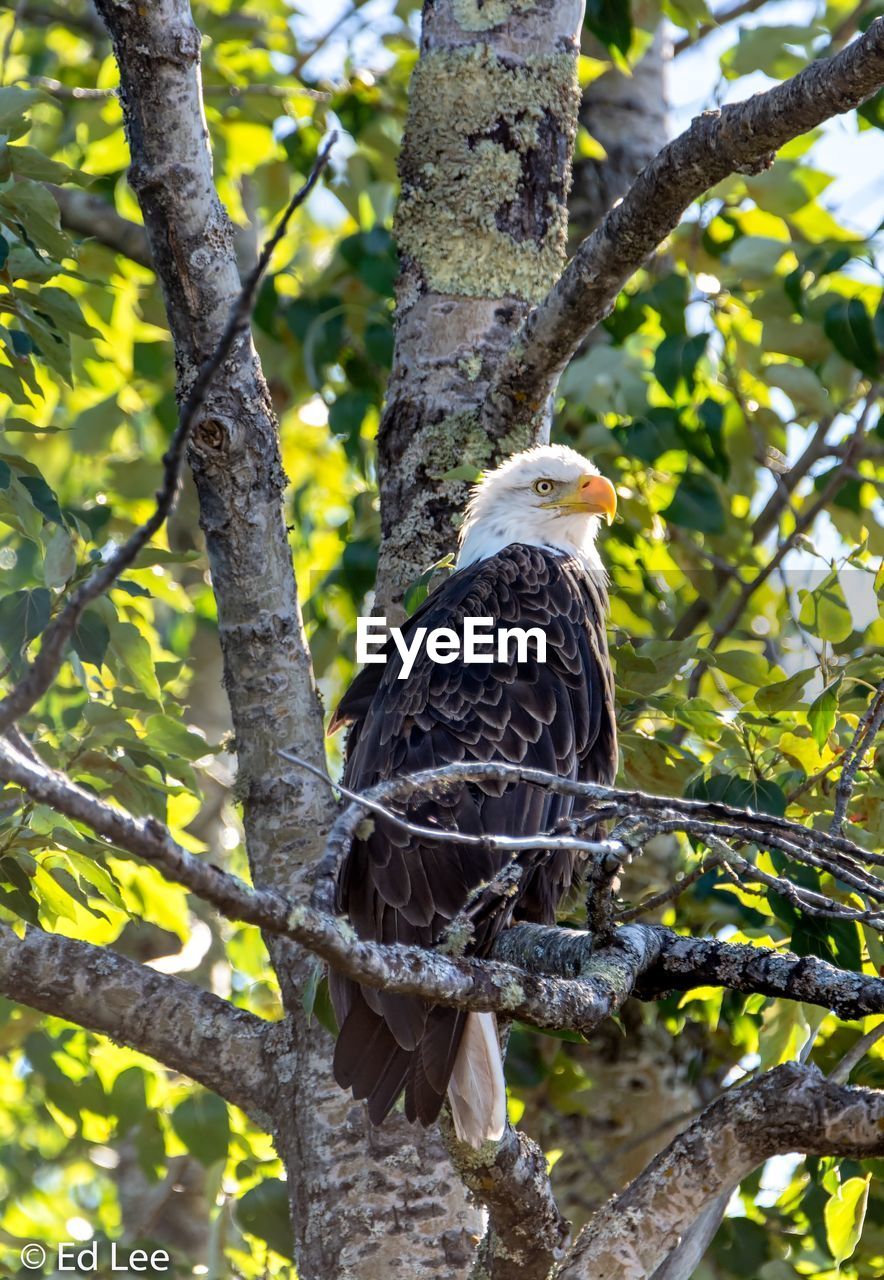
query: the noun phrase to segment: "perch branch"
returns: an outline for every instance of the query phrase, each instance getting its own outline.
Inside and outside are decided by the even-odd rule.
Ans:
[[[268,889],[252,889],[236,877],[182,849],[155,819],[136,819],[17,750],[7,739],[0,738],[0,777],[19,786],[33,798],[82,823],[105,840],[154,864],[167,879],[181,884],[229,918],[257,925],[267,932],[297,942],[352,979],[396,993],[418,995],[444,1005],[501,1012],[541,1027],[574,1029],[588,1035],[636,990],[646,999],[652,992],[677,988],[699,972],[701,984],[716,981],[709,975],[719,966],[721,984],[820,1004],[846,1018],[884,1012],[884,980],[842,971],[812,957],[798,958],[759,948],[731,947],[713,940],[685,939],[663,927],[630,925],[619,928],[595,951],[589,932],[522,924],[511,927],[497,939],[492,960],[456,959],[438,951],[368,942],[356,937],[346,920]],[[447,776],[526,773],[561,787],[582,786],[510,767],[480,765],[433,771]],[[728,806],[684,801],[682,805],[716,811]],[[401,781],[403,789],[418,790],[421,774]],[[805,830],[805,834],[831,843],[835,837]],[[670,803],[654,797],[641,797],[646,803]],[[586,783],[590,790],[615,791]],[[767,815],[742,815],[754,821]]]

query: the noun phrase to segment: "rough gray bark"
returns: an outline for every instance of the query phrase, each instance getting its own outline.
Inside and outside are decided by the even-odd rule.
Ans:
[[[7,926],[0,923],[0,991],[6,997],[71,1021],[145,1053],[172,1069],[193,1078],[250,1114],[259,1125],[268,1124],[268,1098],[272,1096],[273,1056],[266,1022],[187,982],[136,963],[107,948],[98,948],[60,935],[29,928],[21,939]]]
[[[884,1092],[830,1084],[816,1068],[787,1063],[728,1093],[709,1108],[622,1193],[600,1210],[579,1238],[555,1280],[643,1280],[652,1275],[707,1206],[773,1155],[794,1152],[866,1158],[884,1153]]]
[[[530,441],[532,427],[511,434],[504,422],[492,434],[478,427],[476,416],[497,364],[529,308],[546,294],[564,265],[568,191],[578,98],[575,70],[582,5],[576,0],[538,0],[534,3],[481,3],[477,0],[437,0],[424,6],[420,62],[411,81],[409,117],[400,162],[402,189],[395,230],[402,260],[392,374],[378,440],[382,536],[378,581],[378,604],[391,621],[399,621],[402,596],[409,583],[428,565],[452,549],[455,518],[462,508],[467,489],[464,479],[445,478],[463,465],[483,468]]]
[[[285,745],[318,764],[324,764],[322,721],[301,622],[281,500],[285,482],[270,399],[249,334],[240,340],[196,427],[190,453],[217,604],[227,692],[233,720],[247,844],[254,882],[288,891],[319,848],[331,811],[331,794],[323,783],[284,767],[276,751]],[[437,1141],[399,1122],[397,1157],[435,1182],[437,1211],[426,1215],[419,1200],[403,1206],[395,1178],[382,1178],[363,1122],[352,1123],[353,1102],[332,1083],[329,1035],[306,1015],[299,998],[311,965],[288,946],[276,945],[272,951],[291,1025],[292,1056],[279,1069],[275,1113],[277,1143],[289,1170],[300,1274],[307,1280],[349,1274],[385,1276],[411,1254],[416,1277],[446,1268],[447,1231],[474,1230],[477,1220]],[[175,343],[179,394],[185,394],[202,360],[214,347],[240,285],[230,226],[214,187],[199,75],[199,38],[186,0],[162,0],[144,7],[99,0],[98,8],[111,33],[121,76],[121,93],[132,160],[130,180],[139,200]],[[367,1235],[363,1202],[371,1199],[376,1235]]]

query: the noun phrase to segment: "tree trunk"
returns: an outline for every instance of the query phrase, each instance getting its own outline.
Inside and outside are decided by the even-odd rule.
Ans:
[[[226,688],[231,707],[248,854],[255,884],[295,892],[300,870],[318,854],[333,810],[329,787],[282,763],[276,752],[284,746],[321,765],[324,761],[322,718],[304,637],[281,500],[285,481],[279,455],[277,426],[251,337],[240,338],[206,402],[189,451],[217,603]],[[303,1010],[302,993],[314,961],[278,940],[270,946],[288,1017],[287,1048],[278,1061],[277,1091],[272,1106],[276,1141],[289,1175],[299,1274],[303,1280],[329,1280],[347,1276],[383,1280],[407,1267],[414,1277],[457,1276],[467,1265],[466,1239],[479,1227],[479,1216],[452,1170],[436,1133],[417,1132],[400,1117],[380,1132],[370,1130],[361,1107],[336,1086],[331,1071],[331,1037]],[[186,393],[200,363],[214,350],[240,285],[230,222],[215,192],[200,82],[199,38],[186,0],[166,0],[136,9],[101,0],[97,6],[114,39],[132,161],[129,179],[139,199],[175,342],[179,395]]]
[[[578,102],[575,70],[581,6],[578,0],[540,0],[531,4],[470,0],[428,0],[424,7],[420,62],[411,81],[409,114],[400,163],[402,189],[395,227],[401,258],[393,367],[378,443],[382,531],[377,600],[390,622],[400,622],[402,595],[422,570],[453,549],[456,515],[462,510],[467,491],[466,468],[482,469],[530,442],[530,429],[512,437],[488,438],[476,417],[494,369],[530,305],[544,296],[564,265],[570,168]]]
[[[624,194],[642,168],[654,158],[667,141],[666,73],[669,61],[670,48],[661,23],[655,30],[652,44],[628,77],[614,67],[587,86],[582,99],[579,116],[580,123],[604,149],[606,155],[600,159],[581,158],[575,161],[573,189],[569,203],[569,239],[575,243],[588,235],[607,210]],[[596,57],[605,57],[605,52],[590,35],[584,34],[583,52]]]

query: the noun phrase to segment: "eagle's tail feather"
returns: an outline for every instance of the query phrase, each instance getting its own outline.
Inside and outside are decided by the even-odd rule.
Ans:
[[[502,1138],[506,1121],[506,1091],[495,1015],[489,1012],[468,1014],[448,1089],[453,1121],[458,1138],[477,1149],[486,1141]]]

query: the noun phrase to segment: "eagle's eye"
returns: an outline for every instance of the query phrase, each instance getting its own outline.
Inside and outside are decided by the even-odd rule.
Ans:
[[[532,487],[534,492],[540,496],[547,496],[553,492],[555,485],[553,481],[549,479],[542,478],[535,481]]]

